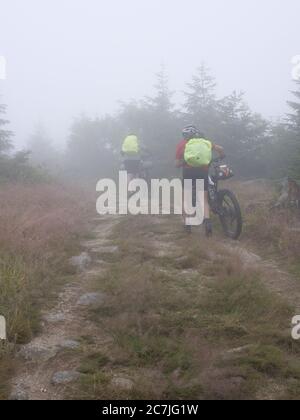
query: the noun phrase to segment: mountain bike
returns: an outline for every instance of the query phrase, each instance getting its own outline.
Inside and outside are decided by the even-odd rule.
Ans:
[[[142,158],[139,162],[138,168],[136,172],[136,173],[133,174],[135,179],[142,179],[146,181],[149,188],[151,184],[151,170],[153,167],[153,162],[148,158]],[[123,160],[121,163],[120,161],[120,170],[124,171],[125,169],[125,164]]]
[[[139,178],[143,179],[147,182],[148,186],[149,188],[151,184],[151,171],[153,168],[153,162],[149,159],[142,159],[140,165],[139,174]]]
[[[222,163],[222,158],[213,159],[210,169],[208,194],[209,192],[209,202],[212,212],[218,216],[220,220],[224,234],[229,238],[236,240],[240,237],[243,227],[243,222],[241,208],[237,198],[231,190],[227,189],[219,189],[219,182],[227,180],[234,176],[232,169],[227,165]]]

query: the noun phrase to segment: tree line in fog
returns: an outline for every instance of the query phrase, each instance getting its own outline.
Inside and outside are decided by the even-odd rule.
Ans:
[[[122,103],[116,114],[93,119],[85,115],[75,118],[72,124],[64,152],[58,152],[54,147],[44,128],[40,126],[35,129],[28,143],[28,150],[13,154],[13,134],[9,129],[9,122],[5,119],[6,107],[0,104],[0,177],[12,179],[16,178],[33,179],[50,174],[79,178],[97,178],[105,176],[114,176],[120,165],[120,150],[123,139],[130,132],[137,134],[149,152],[153,165],[153,175],[157,177],[166,177],[175,175],[174,164],[175,147],[180,139],[182,127],[188,124],[196,124],[207,138],[223,146],[226,150],[227,160],[234,168],[237,176],[245,178],[279,178],[287,176],[300,177],[300,81],[295,82],[295,89],[289,102],[290,112],[278,121],[269,121],[249,108],[243,92],[233,91],[230,95],[219,98],[216,92],[217,83],[204,64],[195,73],[192,79],[186,86],[183,103],[179,106],[174,100],[174,93],[169,86],[167,74],[163,69],[157,76],[153,95],[139,100]]]

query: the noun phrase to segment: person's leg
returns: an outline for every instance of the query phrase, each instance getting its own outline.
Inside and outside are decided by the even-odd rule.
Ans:
[[[134,175],[133,174],[133,179],[137,179],[140,178],[141,161],[136,159],[132,161],[132,171]]]
[[[209,200],[208,191],[205,191],[204,194],[204,219],[210,219],[210,209]]]
[[[209,187],[209,177],[208,172],[207,172],[204,177],[205,194],[204,195],[204,220],[205,232],[207,237],[211,237],[213,233],[213,228],[212,223],[210,217],[210,212],[209,195],[208,191]]]
[[[194,207],[201,205],[203,218],[204,220],[209,218],[210,216],[210,209],[208,195],[208,178],[206,172],[204,171],[200,168],[194,168],[193,173],[193,199],[192,197]],[[202,188],[198,190],[197,189],[197,181],[202,181],[205,183],[203,184],[204,192]]]
[[[192,231],[192,227],[188,225],[187,224],[187,220],[188,216],[186,212],[186,211],[189,207],[191,200],[192,191],[190,191],[186,185],[185,180],[189,180],[190,179],[190,175],[188,170],[187,169],[183,169],[183,173],[182,182],[183,186],[182,207],[183,205],[182,212],[184,228],[184,229],[187,233],[191,233]]]
[[[128,188],[131,181],[136,180],[139,178],[140,178],[140,160],[134,159],[133,159],[129,161],[129,166],[128,164],[129,169],[128,178]],[[129,195],[130,197],[136,193],[134,192],[130,192]]]
[[[182,179],[182,212],[183,222],[185,226],[186,221],[185,204],[185,196],[184,183],[184,179]]]
[[[189,210],[192,194],[192,190],[188,189],[189,188],[184,188],[183,193],[183,217],[184,229],[187,233],[191,233],[192,232],[192,228],[191,226],[187,224],[187,219],[191,216],[187,214],[186,210]]]
[[[207,171],[204,171],[199,168],[193,168],[189,169],[185,169],[183,173],[183,184],[185,180],[192,180],[192,189],[187,190],[187,187],[185,190],[183,200],[183,215],[185,230],[191,231],[191,227],[186,225],[187,213],[186,215],[185,209],[189,209],[191,202],[194,209],[199,203],[199,197],[196,196],[201,192],[197,191],[196,184],[197,180],[204,180],[204,223],[207,235],[210,236],[212,232],[212,226],[210,218],[210,210],[208,190],[208,184],[209,184]],[[191,213],[188,217],[192,217]]]
[[[134,179],[134,175],[132,165],[132,161],[129,159],[128,159],[124,161],[124,168],[127,173],[127,189],[129,186],[130,182]]]
[[[189,213],[189,217],[191,218],[195,217],[197,212],[196,208],[201,201],[203,203],[202,195],[200,198],[201,191],[197,191],[197,181],[204,178],[202,170],[199,168],[189,168],[185,170],[185,177],[184,175],[185,180],[190,181],[188,186],[185,189],[185,196],[184,194],[185,202],[185,208]],[[187,217],[188,217],[185,213],[185,221]],[[204,207],[208,207],[204,203]],[[195,210],[193,215],[192,210]],[[208,204],[208,199],[207,202]],[[186,226],[186,221],[185,224]]]

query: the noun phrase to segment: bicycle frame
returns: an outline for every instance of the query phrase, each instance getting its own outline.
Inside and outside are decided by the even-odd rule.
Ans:
[[[218,207],[218,191],[219,181],[216,175],[217,165],[217,163],[219,163],[223,160],[220,158],[218,158],[213,160],[210,166],[210,170],[212,167],[214,171],[214,174],[209,175],[209,183],[208,192],[209,204],[212,210],[215,214],[221,214],[222,212]]]

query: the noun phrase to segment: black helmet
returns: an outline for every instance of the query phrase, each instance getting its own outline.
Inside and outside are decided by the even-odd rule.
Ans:
[[[199,131],[198,130],[194,125],[189,125],[184,128],[182,132],[184,139],[189,140],[198,136]]]

